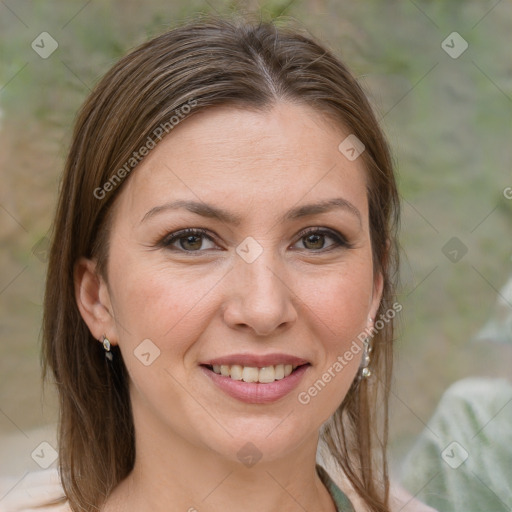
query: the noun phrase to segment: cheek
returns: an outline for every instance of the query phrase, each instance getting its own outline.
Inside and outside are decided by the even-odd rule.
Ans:
[[[180,274],[164,265],[135,262],[127,262],[114,271],[117,284],[114,296],[116,317],[121,331],[122,343],[131,345],[139,343],[145,339],[151,339],[158,347],[164,347],[164,343],[172,342],[173,352],[178,353],[186,349],[188,341],[200,333],[208,319],[208,315],[205,309],[208,304],[207,296],[210,289],[214,287],[216,280],[213,273],[202,273],[200,277],[194,273]]]
[[[372,296],[372,272],[370,266],[357,264],[339,268],[335,273],[331,272],[316,280],[314,285],[310,282],[304,282],[301,292],[305,306],[313,313],[310,317],[315,320],[316,324],[323,334],[320,339],[333,348],[338,348],[346,343],[350,343],[367,325],[367,318]]]

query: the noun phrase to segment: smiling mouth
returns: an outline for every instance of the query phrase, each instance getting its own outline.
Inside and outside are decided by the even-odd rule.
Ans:
[[[272,365],[264,367],[253,367],[234,364],[235,365],[201,365],[213,372],[224,377],[229,378],[233,380],[242,381],[250,383],[270,383],[284,379],[303,366],[310,366],[310,362],[302,365],[281,364],[277,365]]]

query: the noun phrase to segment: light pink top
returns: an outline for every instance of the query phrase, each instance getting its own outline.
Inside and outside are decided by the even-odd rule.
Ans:
[[[0,512],[72,512],[67,501],[57,505],[52,504],[54,501],[65,496],[56,467],[47,470],[32,472],[28,473],[21,481],[14,485],[11,489],[0,501]]]

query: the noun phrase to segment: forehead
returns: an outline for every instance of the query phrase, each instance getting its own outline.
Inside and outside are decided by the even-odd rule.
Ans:
[[[133,214],[174,198],[203,200],[221,205],[236,203],[241,207],[270,205],[278,209],[286,203],[295,204],[303,199],[308,201],[342,195],[354,203],[358,203],[362,214],[366,207],[366,173],[361,157],[351,162],[338,150],[339,143],[350,134],[325,116],[307,106],[279,102],[270,111],[262,112],[230,107],[214,107],[199,112],[184,120],[148,154],[132,173],[119,198],[120,207]]]

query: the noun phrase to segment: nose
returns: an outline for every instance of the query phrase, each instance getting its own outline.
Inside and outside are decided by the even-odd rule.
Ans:
[[[261,255],[250,264],[241,258],[236,258],[233,270],[229,274],[226,285],[226,296],[223,308],[223,317],[225,322],[230,328],[252,330],[257,336],[269,336],[275,331],[281,331],[292,326],[298,316],[296,306],[297,298],[292,289],[290,278],[287,274],[284,265],[278,263],[271,253],[270,249],[265,249]]]

